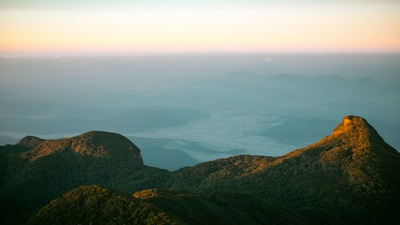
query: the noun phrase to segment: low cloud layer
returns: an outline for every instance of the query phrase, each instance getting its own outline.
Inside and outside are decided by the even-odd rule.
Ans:
[[[209,117],[204,119],[196,120],[182,126],[158,129],[147,132],[140,132],[131,134],[136,137],[157,138],[162,138],[175,139],[177,141],[168,145],[167,148],[179,149],[185,152],[191,156],[201,161],[213,159],[220,157],[224,157],[232,155],[231,150],[242,150],[242,154],[277,155],[281,155],[296,147],[290,145],[278,143],[272,139],[259,134],[268,127],[278,126],[282,123],[281,119],[277,116],[256,115],[246,114],[246,112],[221,112],[213,114]],[[212,149],[214,152],[197,152],[196,149],[191,149],[189,143],[196,143],[207,149]]]

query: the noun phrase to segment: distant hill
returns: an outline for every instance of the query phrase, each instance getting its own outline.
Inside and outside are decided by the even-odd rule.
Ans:
[[[53,155],[58,153],[73,154],[98,158],[108,158],[114,160],[127,160],[143,165],[143,160],[138,147],[133,144],[130,140],[123,136],[118,134],[98,131],[92,131],[70,138],[55,140],[50,140],[46,141],[38,138],[29,136],[22,139],[18,144],[28,147],[33,147],[34,149],[21,155],[22,158],[34,161],[44,157]]]
[[[400,221],[400,209],[396,206],[400,200],[400,153],[383,140],[376,130],[365,119],[355,116],[346,116],[330,135],[317,142],[279,157],[241,155],[202,163],[171,172],[144,165],[139,149],[131,142],[121,135],[113,133],[94,131],[73,137],[59,140],[44,140],[33,137],[24,138],[16,145],[8,145],[0,148],[0,182],[1,218],[2,224],[47,224],[245,224],[394,224]]]
[[[34,148],[38,146],[40,144],[46,140],[33,136],[27,136],[23,138],[16,144],[30,148]]]

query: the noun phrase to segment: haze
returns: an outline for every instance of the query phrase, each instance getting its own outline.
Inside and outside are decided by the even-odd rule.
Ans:
[[[345,115],[354,114],[366,118],[390,144],[399,149],[400,143],[397,135],[400,131],[399,77],[400,69],[400,1],[395,0],[281,1],[200,1],[116,1],[106,0],[96,1],[2,0],[0,7],[0,144],[13,144],[26,135],[35,135],[44,138],[61,138],[92,130],[113,131],[127,136],[142,149],[142,154],[147,164],[172,170],[199,162],[239,154],[256,154],[277,156],[316,141],[329,134]]]
[[[17,57],[0,59],[0,105],[0,132],[2,144],[14,143],[25,135],[34,135],[44,138],[54,138],[67,137],[91,130],[113,131],[125,135],[141,148],[146,164],[171,169],[175,169],[203,161],[240,154],[281,155],[299,147],[312,143],[329,134],[345,115],[352,114],[364,117],[379,131],[387,142],[399,150],[400,144],[397,135],[400,131],[400,95],[399,66],[400,54],[387,53],[274,53],[183,54],[106,56]]]

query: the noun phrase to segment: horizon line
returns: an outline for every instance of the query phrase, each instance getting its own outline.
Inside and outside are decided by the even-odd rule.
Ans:
[[[11,51],[13,50],[5,51],[0,51],[0,58],[21,57],[49,57],[72,56],[114,56],[155,55],[159,55],[202,54],[261,54],[265,53],[282,54],[299,54],[303,53],[314,54],[335,54],[346,53],[350,54],[359,53],[379,53],[396,54],[400,54],[400,49],[324,49],[304,49],[286,50],[266,49],[258,50],[254,50],[248,49],[250,50],[142,50],[138,51],[132,50],[86,50],[80,51],[76,50],[64,51],[39,51]]]

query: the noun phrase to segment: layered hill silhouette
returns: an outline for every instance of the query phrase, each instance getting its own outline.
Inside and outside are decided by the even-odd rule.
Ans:
[[[119,134],[95,131],[91,131],[74,137],[57,140],[44,140],[34,137],[23,138],[18,144],[14,145],[3,146],[0,155],[2,165],[0,169],[1,175],[0,193],[1,207],[1,217],[15,224],[21,223],[20,219],[27,220],[21,214],[30,217],[32,213],[52,200],[71,190],[83,185],[99,184],[128,193],[132,193],[136,191],[155,187],[169,175],[168,171],[144,165],[139,149],[128,139]]]
[[[54,224],[154,224],[233,224],[303,224],[310,221],[305,218],[296,212],[283,207],[248,195],[233,193],[216,194],[211,196],[205,196],[193,193],[181,191],[170,191],[166,190],[150,189],[134,193],[132,196],[107,189],[97,185],[83,186],[65,194],[44,207],[28,222],[33,225]]]
[[[139,149],[131,142],[120,134],[94,131],[73,137],[59,140],[45,140],[34,137],[26,137],[16,145],[2,146],[0,150],[1,171],[0,184],[1,216],[2,224],[144,224],[397,224],[400,219],[400,210],[397,205],[400,200],[400,153],[383,140],[378,133],[365,119],[355,116],[346,116],[330,135],[323,138],[318,142],[279,157],[241,155],[198,164],[172,172],[144,165]]]
[[[328,215],[322,219],[332,217],[340,219],[342,223],[350,222],[350,224],[372,224],[393,223],[399,219],[400,211],[396,205],[400,197],[399,193],[400,183],[400,154],[383,140],[377,132],[365,119],[354,116],[346,116],[340,124],[334,129],[333,133],[314,144],[293,151],[281,157],[251,156],[239,156],[202,163],[190,168],[183,168],[172,175],[165,188],[188,190],[205,193],[224,190],[233,190],[273,201],[282,203],[287,206],[307,211],[316,216],[322,208]]]

